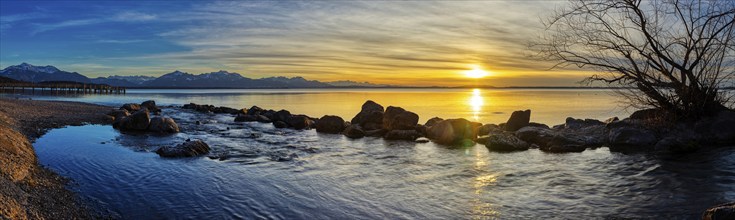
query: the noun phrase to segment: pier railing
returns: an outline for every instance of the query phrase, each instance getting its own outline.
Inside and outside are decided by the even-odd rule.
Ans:
[[[111,94],[125,94],[126,91],[125,87],[120,87],[101,84],[94,84],[70,82],[43,82],[39,83],[21,82],[0,82],[0,93],[30,93],[35,94],[37,91],[40,94]]]

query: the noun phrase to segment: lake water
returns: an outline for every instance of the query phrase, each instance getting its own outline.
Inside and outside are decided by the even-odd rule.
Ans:
[[[81,101],[115,106],[129,102],[139,103],[152,98],[160,105],[181,105],[190,103],[207,104],[237,108],[249,108],[254,105],[267,109],[285,109],[295,113],[318,117],[325,115],[337,115],[349,120],[359,111],[362,104],[367,100],[372,100],[386,107],[391,105],[402,107],[419,115],[421,123],[435,116],[445,118],[463,118],[484,123],[504,123],[514,110],[532,109],[532,121],[552,125],[564,123],[566,117],[605,119],[615,116],[622,118],[630,114],[631,110],[624,108],[612,90],[583,89],[291,89],[269,90],[221,89],[193,90],[164,90],[130,89],[126,95],[39,96],[32,96],[36,99]]]
[[[162,114],[175,118],[183,132],[168,136],[120,133],[109,126],[91,125],[52,130],[34,143],[40,163],[74,180],[73,188],[96,209],[114,218],[133,219],[432,219],[629,218],[697,219],[708,206],[735,200],[735,148],[721,148],[685,155],[624,154],[610,151],[606,148],[590,149],[580,153],[552,154],[533,149],[521,152],[507,153],[490,152],[482,145],[454,148],[433,144],[367,138],[352,140],[341,135],[319,134],[312,130],[275,129],[272,125],[254,122],[236,123],[232,115],[199,113],[178,108],[165,108]],[[75,100],[114,105],[151,99],[160,103],[178,105],[191,102],[240,107],[259,106],[312,115],[337,114],[349,119],[356,113],[364,100],[371,99],[385,105],[397,105],[418,113],[425,120],[432,116],[477,118],[482,122],[504,122],[512,110],[531,108],[533,120],[549,124],[563,123],[564,117],[597,118],[624,115],[608,92],[602,90],[458,90],[379,90],[335,91],[309,90],[239,91],[223,90],[200,92],[173,93],[169,90],[134,91],[125,96],[40,97],[34,98]],[[181,143],[187,139],[202,139],[211,145],[213,151],[206,157],[179,159],[164,159],[151,152],[160,147]]]

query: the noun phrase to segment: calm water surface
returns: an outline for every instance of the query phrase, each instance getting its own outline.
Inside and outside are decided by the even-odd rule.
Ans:
[[[532,109],[532,121],[553,125],[564,123],[565,117],[605,119],[615,116],[622,117],[629,115],[629,111],[621,106],[618,97],[610,90],[578,89],[371,89],[307,89],[263,90],[226,89],[188,90],[140,90],[130,89],[126,95],[43,96],[32,96],[36,99],[81,101],[116,106],[129,102],[139,103],[145,100],[152,99],[162,105],[183,105],[191,102],[236,108],[248,108],[254,105],[268,109],[285,109],[295,113],[319,117],[326,114],[337,115],[349,120],[359,111],[362,104],[367,100],[373,100],[386,107],[391,105],[398,106],[418,114],[422,123],[434,116],[445,118],[463,118],[484,123],[504,123],[514,110]]]
[[[300,131],[274,128],[271,124],[252,123],[235,123],[232,116],[195,113],[170,107],[162,114],[174,117],[184,132],[170,136],[153,136],[120,133],[109,126],[90,125],[52,130],[34,143],[40,162],[74,181],[73,188],[98,209],[112,217],[128,219],[259,219],[396,219],[575,218],[697,218],[705,208],[718,203],[735,200],[735,148],[725,148],[683,156],[662,156],[614,153],[605,148],[566,154],[548,154],[535,149],[513,153],[493,153],[481,145],[464,148],[450,148],[430,143],[417,143],[402,141],[386,141],[378,138],[348,139],[341,135],[317,134],[314,130]],[[188,138],[206,140],[214,150],[209,157],[182,159],[164,159],[151,152],[161,146],[177,144]],[[193,120],[200,120],[204,124],[196,125]]]

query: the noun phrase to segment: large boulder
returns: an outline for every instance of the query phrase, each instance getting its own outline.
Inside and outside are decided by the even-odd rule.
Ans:
[[[405,130],[414,129],[418,123],[419,117],[418,115],[412,112],[404,110],[404,109],[399,107],[389,106],[384,113],[382,123],[383,129],[390,130]]]
[[[169,146],[165,146],[160,148],[156,150],[156,153],[162,157],[190,157],[202,155],[207,154],[210,150],[209,145],[204,142],[200,140],[196,140],[192,141],[188,141],[173,147]]]
[[[588,146],[592,146],[592,144],[588,143],[585,136],[575,134],[570,130],[563,130],[559,131],[541,127],[525,126],[514,133],[520,139],[529,143],[539,146],[539,149],[546,152],[560,153],[567,152],[583,152]]]
[[[492,124],[486,124],[484,125],[483,125],[479,128],[478,135],[482,136],[484,135],[488,135],[492,133],[497,133],[502,131],[502,130],[498,125]]]
[[[344,128],[345,124],[345,122],[341,117],[337,116],[329,115],[325,115],[318,120],[316,126],[316,131],[322,133],[326,133],[337,134],[342,132]]]
[[[343,133],[346,137],[354,139],[361,138],[365,136],[365,131],[358,125],[349,125],[343,132]]]
[[[431,127],[444,120],[444,119],[437,117],[436,117],[429,119],[424,125],[424,126],[429,127]]]
[[[271,119],[263,115],[254,115],[255,118],[256,116],[256,121],[257,121],[261,123],[271,123],[272,121]]]
[[[159,112],[161,111],[160,108],[158,108],[154,100],[149,100],[141,103],[140,107],[142,108],[146,108],[151,112]]]
[[[490,135],[485,139],[483,144],[491,151],[504,152],[521,151],[529,149],[530,145],[526,142],[518,138],[511,133],[498,133]]]
[[[165,133],[177,133],[180,131],[178,126],[176,122],[171,118],[167,117],[155,117],[150,120],[150,126],[149,124],[148,130],[152,132]]]
[[[112,117],[115,119],[117,119],[129,116],[130,114],[127,110],[123,109],[119,109],[117,110],[112,110],[105,115],[107,115]]]
[[[128,103],[123,105],[119,108],[122,109],[127,110],[129,112],[135,112],[141,109],[141,106],[139,104],[133,103]]]
[[[313,125],[313,121],[308,117],[304,115],[295,115],[291,117],[290,117],[287,122],[291,127],[297,130],[310,129]]]
[[[621,127],[619,128],[611,129],[609,133],[609,146],[611,150],[644,150],[653,148],[657,141],[656,135],[651,131],[643,128],[633,127]]]
[[[392,130],[388,132],[384,135],[384,139],[389,140],[403,140],[414,141],[418,138],[422,136],[421,135],[418,131],[414,130]]]
[[[289,125],[285,122],[281,121],[273,121],[272,124],[273,124],[275,128],[287,128],[288,126]]]
[[[527,110],[523,111],[514,111],[511,115],[507,122],[505,123],[504,130],[509,131],[516,131],[519,129],[529,125],[530,119],[531,110]]]
[[[352,124],[360,125],[364,128],[369,130],[378,129],[382,128],[382,124],[384,111],[384,107],[370,100],[368,100],[362,105],[361,110],[351,121]]]
[[[228,114],[237,114],[241,111],[240,110],[228,107],[222,106],[218,107],[216,107],[211,110],[214,113],[223,114],[221,113]]]
[[[118,127],[122,130],[146,130],[150,124],[150,115],[148,109],[142,108],[144,109],[139,110],[127,117],[123,118],[120,122]]]
[[[566,118],[565,127],[567,129],[580,129],[592,126],[601,126],[606,124],[606,123],[593,119],[576,119],[571,117],[567,117],[569,118]]]
[[[277,111],[273,116],[272,121],[277,121],[288,122],[289,120],[292,116],[290,112],[286,110],[279,110],[281,111]]]
[[[433,141],[440,144],[449,145],[454,145],[467,143],[469,141],[474,141],[477,137],[478,132],[479,128],[476,123],[473,123],[465,119],[459,118],[461,119],[450,119],[444,120],[431,127],[427,131],[427,137]]]
[[[261,108],[257,106],[253,106],[247,110],[247,114],[250,115],[259,115],[260,113],[266,111]]]
[[[729,203],[721,204],[708,209],[703,213],[702,220],[731,220],[735,219],[735,202],[731,202]]]

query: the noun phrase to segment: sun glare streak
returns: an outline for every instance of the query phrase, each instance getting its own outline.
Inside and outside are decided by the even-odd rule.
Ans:
[[[479,121],[479,115],[484,104],[484,100],[481,94],[481,90],[479,89],[473,89],[473,94],[471,98],[470,99],[469,103],[472,109],[473,115],[473,119],[474,117],[475,121]]]

